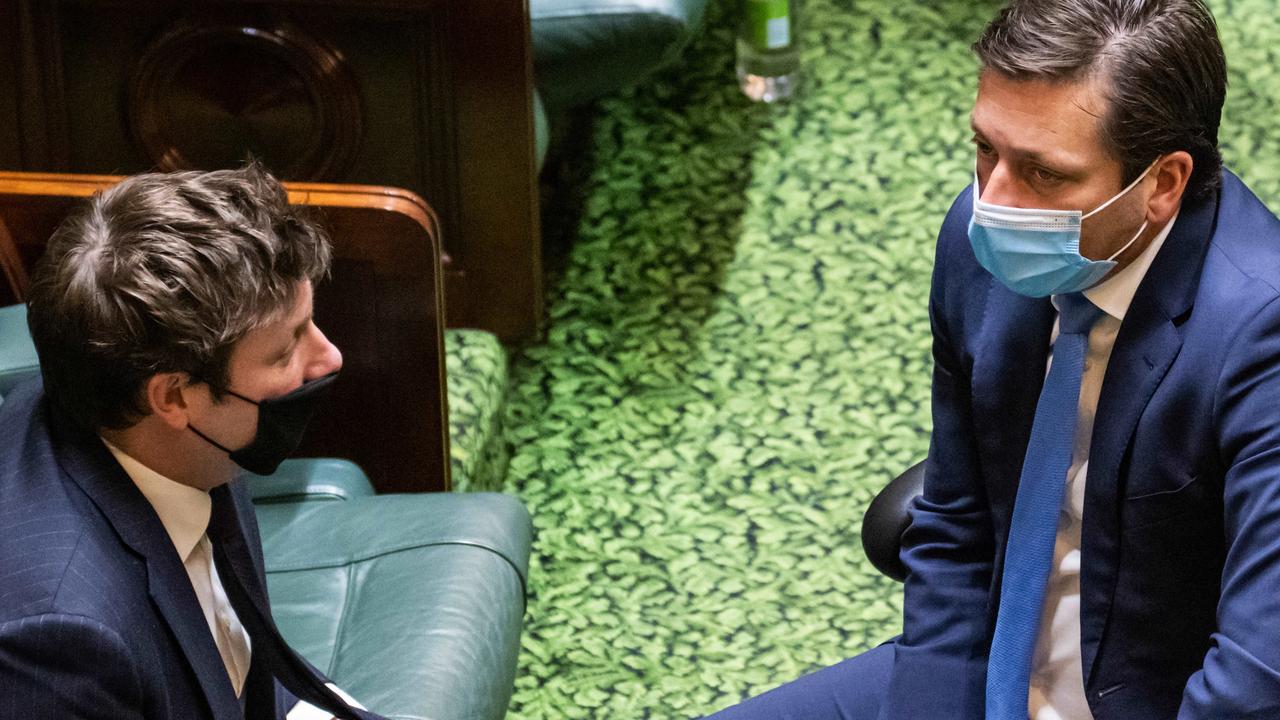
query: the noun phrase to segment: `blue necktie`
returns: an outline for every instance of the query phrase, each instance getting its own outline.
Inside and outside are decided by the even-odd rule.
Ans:
[[[1051,367],[1039,397],[1018,489],[1006,549],[997,621],[989,658],[986,691],[986,720],[1028,720],[1030,672],[1048,576],[1050,572],[1061,505],[1072,457],[1081,380],[1090,329],[1102,312],[1079,293],[1059,295],[1059,335],[1054,344]]]

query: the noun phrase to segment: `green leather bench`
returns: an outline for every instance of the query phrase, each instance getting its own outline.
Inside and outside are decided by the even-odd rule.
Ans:
[[[536,83],[542,99],[553,112],[577,105],[631,84],[672,62],[701,26],[707,0],[530,0],[530,27]]]
[[[364,705],[393,719],[475,720],[503,718],[511,695],[523,617],[531,531],[528,514],[516,499],[495,493],[459,493],[376,495],[361,469],[348,461],[329,459],[287,460],[274,476],[250,478],[261,529],[273,615],[290,644]],[[0,307],[0,400],[14,385],[37,371],[37,359],[26,329],[24,306]]]
[[[533,99],[536,168],[541,171],[552,143],[553,127],[558,136],[566,131],[565,117],[574,108],[635,83],[674,62],[702,25],[708,0],[532,0],[529,4],[531,42],[536,86]]]

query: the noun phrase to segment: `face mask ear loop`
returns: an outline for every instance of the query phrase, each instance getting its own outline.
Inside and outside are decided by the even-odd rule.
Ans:
[[[223,452],[229,454],[234,451],[227,448],[196,428],[189,422],[187,428],[203,440],[214,447]],[[227,388],[225,392],[236,398],[256,406],[260,404]]]
[[[223,452],[229,454],[233,451],[225,447],[194,427],[193,425],[188,424],[188,428],[195,434],[209,444]]]
[[[1160,159],[1158,157],[1147,169],[1125,188],[1117,194],[1093,210],[1083,215],[1081,221],[1105,209],[1118,200],[1123,197],[1141,182]]]
[[[1144,222],[1135,235],[1123,246],[1111,256],[1107,260],[1108,262],[1112,261],[1130,247],[1145,230],[1148,226],[1148,222],[1144,221]]]
[[[227,388],[224,392],[230,395],[247,403],[251,404],[258,407],[260,403]]]

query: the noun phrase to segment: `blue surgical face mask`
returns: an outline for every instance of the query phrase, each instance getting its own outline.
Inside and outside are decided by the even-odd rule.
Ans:
[[[1024,296],[1039,297],[1081,291],[1097,283],[1117,265],[1114,259],[1131,246],[1147,227],[1146,221],[1128,242],[1106,260],[1090,260],[1079,253],[1082,221],[1101,211],[1132,190],[1150,172],[1149,168],[1119,193],[1088,213],[1077,210],[1054,210],[1005,207],[981,201],[976,171],[973,189],[973,212],[967,232],[978,262],[1009,289]]]

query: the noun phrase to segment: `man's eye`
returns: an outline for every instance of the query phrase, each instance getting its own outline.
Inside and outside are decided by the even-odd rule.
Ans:
[[[984,156],[989,156],[994,153],[994,149],[986,143],[976,138],[975,137],[972,141],[978,153]]]
[[[1032,171],[1036,179],[1042,182],[1051,183],[1061,180],[1061,176],[1051,171],[1041,168],[1036,168]]]

